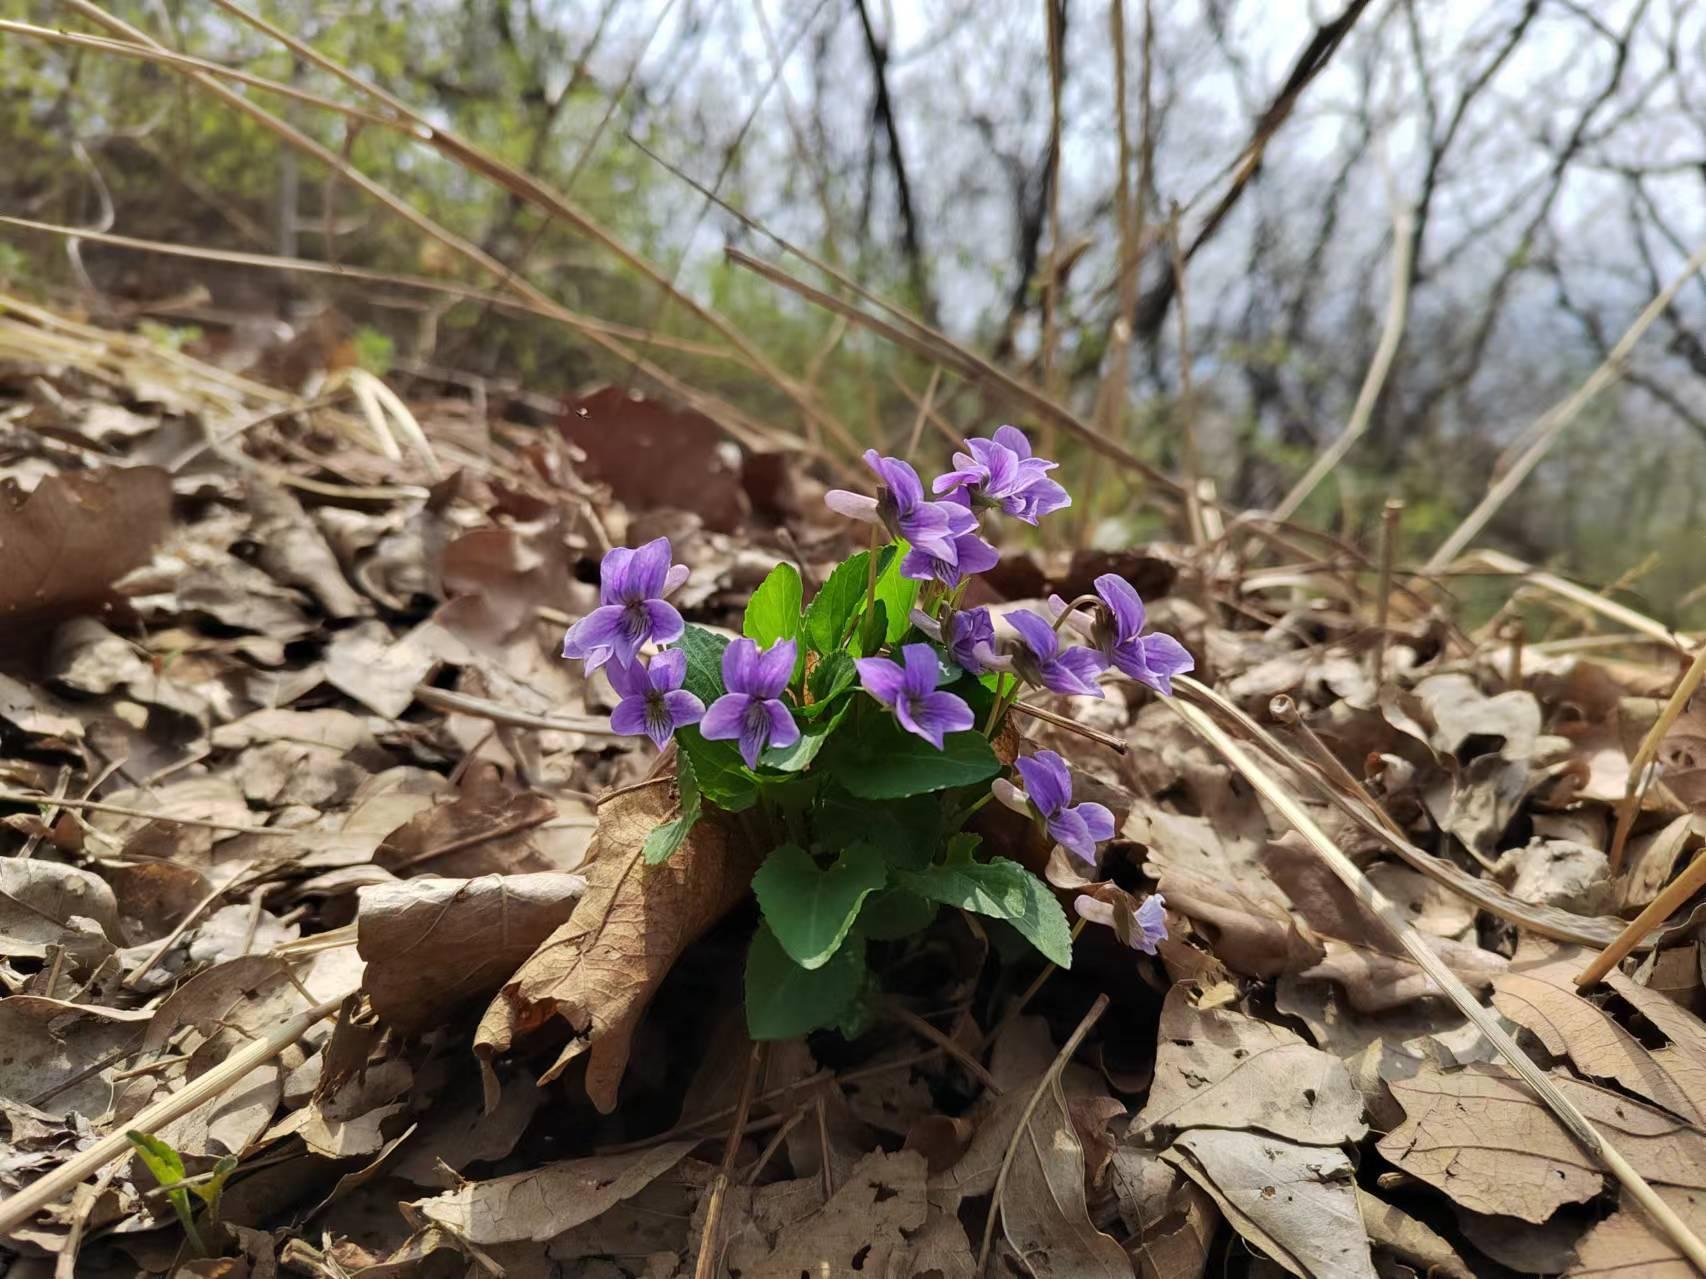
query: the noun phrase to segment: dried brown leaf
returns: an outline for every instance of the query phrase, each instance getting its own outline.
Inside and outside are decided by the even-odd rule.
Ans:
[[[31,494],[21,496],[14,490],[0,492],[0,553],[7,568],[0,580],[0,622],[13,629],[24,620],[95,610],[121,576],[147,562],[170,525],[172,493],[169,474],[155,467],[128,467],[65,473],[45,478]]]
[[[1207,1261],[1209,1247],[1221,1217],[1213,1199],[1177,1168],[1153,1151],[1129,1146],[1115,1150],[1110,1168],[1112,1185],[1123,1224],[1131,1237],[1127,1249],[1138,1269],[1139,1279],[1199,1279]]]
[[[468,1182],[439,1196],[415,1201],[408,1210],[421,1224],[433,1223],[476,1245],[549,1240],[590,1220],[636,1193],[680,1163],[698,1142],[686,1139],[622,1154],[561,1161],[493,1180]]]
[[[1495,1066],[1474,1065],[1450,1073],[1426,1064],[1411,1078],[1388,1078],[1388,1086],[1405,1111],[1405,1122],[1378,1142],[1381,1153],[1399,1167],[1448,1194],[1466,1209],[1542,1222],[1565,1204],[1585,1202],[1601,1192],[1605,1181],[1600,1168],[1518,1078]],[[1651,1183],[1694,1191],[1706,1189],[1706,1134],[1623,1094],[1553,1072],[1554,1082]]]
[[[1302,1146],[1255,1132],[1204,1128],[1182,1134],[1163,1157],[1180,1168],[1213,1198],[1230,1223],[1246,1240],[1301,1279],[1374,1279],[1375,1271],[1357,1201],[1353,1167],[1348,1157],[1336,1147]]]
[[[494,765],[480,763],[466,770],[460,789],[449,799],[418,813],[388,836],[373,856],[374,863],[401,876],[428,874],[460,879],[491,875],[507,875],[574,870],[581,860],[574,831],[545,831],[546,824],[558,816],[558,804],[543,793],[518,788],[504,779]]]
[[[0,859],[0,957],[42,959],[48,945],[65,945],[75,954],[107,953],[111,942],[122,940],[116,899],[109,885],[91,872],[64,864],[40,859]]]
[[[1361,1117],[1362,1100],[1340,1059],[1312,1047],[1288,1029],[1247,1016],[1229,1007],[1205,1009],[1194,1004],[1191,990],[1182,984],[1173,986],[1163,1006],[1154,1080],[1147,1102],[1130,1127],[1134,1134],[1156,1129],[1179,1130],[1201,1127],[1253,1129],[1302,1143],[1327,1145],[1359,1140],[1367,1129]]]
[[[1044,1091],[1014,1151],[999,1206],[1004,1237],[1036,1279],[1131,1279],[1132,1265],[1123,1248],[1090,1221],[1086,1199],[1085,1151],[1075,1130],[1058,1073],[1048,1071]]]
[[[363,987],[379,1017],[406,1034],[439,1024],[467,1001],[490,996],[554,930],[568,920],[587,884],[581,875],[549,872],[459,879],[422,877],[364,888],[358,893],[358,951],[368,963]]]
[[[602,805],[590,853],[587,891],[571,918],[538,948],[491,1002],[476,1034],[475,1048],[487,1061],[560,1017],[576,1036],[541,1082],[556,1077],[574,1058],[590,1050],[587,1091],[600,1111],[611,1112],[629,1055],[633,1033],[649,1001],[682,951],[746,896],[763,851],[715,821],[702,818],[680,850],[661,866],[643,864],[643,842],[655,827],[673,816],[675,805],[667,778],[617,795]]]
[[[1596,1004],[1578,993],[1574,978],[1593,956],[1580,947],[1562,947],[1525,937],[1508,971],[1495,979],[1494,1005],[1506,1016],[1531,1031],[1554,1057],[1567,1057],[1582,1074],[1595,1079],[1613,1081],[1633,1093],[1697,1125],[1706,1122],[1706,1096],[1692,1099],[1680,1080],[1673,1078],[1639,1041]]]

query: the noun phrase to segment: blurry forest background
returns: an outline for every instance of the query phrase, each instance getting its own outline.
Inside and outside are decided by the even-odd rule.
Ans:
[[[1367,431],[1297,517],[1369,547],[1387,497],[1404,498],[1403,555],[1425,559],[1474,505],[1528,426],[1604,361],[1617,338],[1706,238],[1706,9],[1690,0],[1347,0],[1154,4],[1127,0],[264,0],[259,13],[419,111],[564,194],[630,257],[390,127],[232,85],[609,336],[451,293],[177,258],[0,223],[0,289],[54,300],[291,385],[340,344],[407,391],[410,378],[507,395],[541,408],[600,383],[690,386],[746,423],[771,424],[843,459],[868,444],[903,449],[926,398],[946,430],[1037,420],[863,324],[850,324],[726,255],[730,245],[843,297],[851,295],[770,238],[779,235],[1052,395],[1172,475],[1198,464],[1230,506],[1273,508],[1347,421],[1385,325],[1397,270],[1406,326]],[[0,215],[201,249],[313,259],[487,290],[499,284],[255,121],[161,65],[0,28]],[[1695,623],[1706,450],[1706,278],[1678,291],[1610,389],[1582,413],[1479,540],[1619,591],[1670,623]],[[373,111],[377,104],[207,0],[102,5],[171,49]],[[1074,537],[1118,543],[1172,532],[1147,494],[1059,437],[1081,504]],[[111,37],[85,4],[0,0],[0,18]],[[810,389],[819,417],[754,366],[767,364]],[[673,299],[636,259],[719,318],[715,326]]]

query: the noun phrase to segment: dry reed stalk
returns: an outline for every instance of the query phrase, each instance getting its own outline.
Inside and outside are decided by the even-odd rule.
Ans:
[[[1639,807],[1639,799],[1645,788],[1660,745],[1706,677],[1706,646],[1702,646],[1643,738],[1630,764],[1625,794],[1618,808],[1613,838],[1608,858],[1610,875],[1615,876],[1621,871],[1625,845]]]
[[[1660,893],[1626,928],[1621,935],[1604,948],[1583,970],[1576,978],[1576,985],[1583,990],[1598,982],[1637,947],[1649,930],[1658,926],[1706,884],[1706,851],[1698,853],[1684,872],[1664,888]]]
[[[1568,580],[1536,568],[1517,558],[1495,550],[1476,550],[1461,564],[1453,567],[1453,571],[1471,571],[1476,562],[1496,573],[1522,577],[1530,585],[1570,601],[1617,622],[1631,630],[1669,647],[1688,653],[1699,641],[1690,640],[1649,617]]]
[[[1317,824],[1291,794],[1255,762],[1198,707],[1170,699],[1165,704],[1236,769],[1309,845],[1365,908],[1379,920],[1404,951],[1496,1049],[1588,1155],[1608,1170],[1667,1238],[1696,1266],[1706,1273],[1706,1245],[1527,1054],[1409,922]]]
[[[316,1004],[278,1024],[173,1093],[144,1108],[128,1121],[127,1130],[153,1133],[216,1098],[257,1067],[271,1061],[342,1004],[353,991]],[[0,1201],[0,1237],[11,1233],[40,1211],[76,1188],[78,1184],[133,1149],[124,1130],[105,1137],[4,1201]]]

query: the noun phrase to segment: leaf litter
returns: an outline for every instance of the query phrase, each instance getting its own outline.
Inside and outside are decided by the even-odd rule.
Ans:
[[[133,1153],[8,1223],[0,1248],[33,1273],[653,1276],[703,1273],[1090,1276],[1691,1273],[1674,1246],[1246,780],[1156,699],[1123,691],[1088,709],[1045,695],[1038,702],[1131,745],[1122,757],[1041,718],[1025,731],[1072,763],[1078,794],[1112,809],[1119,833],[1098,871],[1067,865],[993,808],[977,827],[991,849],[1075,894],[1092,883],[1165,893],[1170,935],[1150,959],[1096,927],[1076,939],[1073,970],[1047,973],[1006,928],[946,907],[853,1025],[771,1045],[743,1102],[742,964],[761,854],[735,820],[702,820],[678,764],[606,731],[615,691],[556,659],[563,621],[596,602],[590,571],[606,548],[669,533],[694,571],[680,604],[696,625],[729,635],[772,565],[799,556],[809,583],[848,551],[843,532],[791,503],[786,540],[763,527],[753,454],[705,453],[715,484],[697,488],[610,453],[573,413],[564,432],[503,429],[471,453],[463,413],[435,399],[414,406],[431,449],[380,460],[334,410],[302,411],[303,435],[274,422],[166,470],[185,441],[276,410],[279,393],[176,357],[169,368],[133,348],[130,375],[57,373],[69,429],[101,441],[113,464],[77,470],[24,444],[0,518],[7,639],[1,664],[0,1192],[16,1196],[314,1004],[334,1011],[155,1132],[210,1257],[195,1258],[171,1189]],[[1187,550],[1134,552],[1154,622],[1209,658],[1220,691],[1285,749],[1263,760],[1683,1220],[1706,1232],[1706,1031],[1700,933],[1684,909],[1598,987],[1578,989],[1575,974],[1698,855],[1698,725],[1689,711],[1668,734],[1618,868],[1605,855],[1641,733],[1676,672],[1535,655],[1512,685],[1494,639],[1454,641],[1436,619],[1395,620],[1379,681],[1365,651],[1374,599],[1346,595],[1306,633],[1249,601],[1236,624],[1173,589]],[[633,419],[654,449],[704,449],[709,419],[610,391],[580,405]],[[1105,564],[1052,552],[993,577],[1022,597],[1080,593]],[[869,890],[851,861],[825,909]],[[813,956],[834,946],[811,930],[785,942]]]

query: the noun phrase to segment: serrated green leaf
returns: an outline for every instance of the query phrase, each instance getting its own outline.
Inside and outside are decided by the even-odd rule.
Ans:
[[[752,885],[769,928],[792,959],[806,970],[822,967],[836,951],[852,927],[866,897],[884,886],[888,872],[881,853],[868,845],[858,844],[845,849],[830,868],[822,870],[808,852],[794,844],[784,844],[772,851],[753,878]]]
[[[973,730],[946,735],[943,750],[904,730],[887,714],[866,714],[856,731],[844,731],[836,736],[826,760],[840,784],[853,795],[868,799],[893,799],[979,783],[997,775],[1001,766],[987,740]]]
[[[805,613],[804,632],[809,643],[821,656],[838,651],[851,621],[862,607],[868,586],[870,551],[860,551],[836,567],[813,598]]]
[[[665,862],[685,841],[702,814],[701,794],[694,771],[691,755],[687,751],[677,749],[677,788],[679,796],[679,807],[677,817],[656,827],[647,837],[643,847],[643,859],[648,866]]]
[[[754,593],[746,608],[743,621],[743,634],[758,643],[761,648],[768,648],[780,640],[799,638],[801,631],[801,611],[803,588],[798,570],[791,563],[779,563]],[[803,648],[797,655],[796,675],[804,661]]]
[[[144,1164],[160,1186],[171,1187],[182,1181],[186,1176],[185,1166],[179,1153],[166,1142],[151,1134],[131,1130],[126,1133],[127,1139],[136,1150]]]
[[[874,941],[892,941],[914,936],[929,926],[939,909],[939,903],[926,899],[907,889],[888,888],[868,898],[860,911],[857,926],[861,934]]]
[[[758,784],[749,771],[745,769],[736,744],[731,741],[706,741],[695,726],[678,730],[675,738],[679,751],[689,758],[701,796],[726,811],[738,812],[750,807],[757,800]]]
[[[722,680],[721,667],[722,656],[729,642],[726,638],[697,626],[687,625],[678,646],[686,655],[685,689],[702,700],[707,707],[725,692]]]
[[[1070,968],[1072,953],[1071,931],[1064,912],[1051,889],[1017,862],[997,858],[985,863],[956,861],[919,871],[896,871],[896,884],[929,899],[1009,922],[1050,961],[1060,968]]]
[[[793,961],[767,926],[761,925],[754,937],[748,955],[745,977],[745,999],[749,1032],[754,1040],[777,1040],[797,1037],[817,1028],[834,1025],[862,991],[866,978],[863,938],[855,931],[823,967],[807,970]]]
[[[876,585],[876,599],[886,607],[886,627],[885,642],[893,643],[902,637],[912,624],[909,616],[917,597],[921,583],[916,580],[902,577],[900,572],[903,560],[910,548],[904,538],[895,542],[893,555],[880,573]]]

